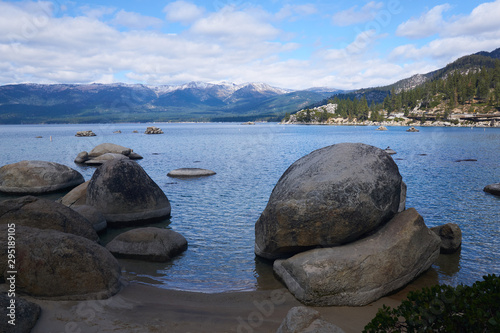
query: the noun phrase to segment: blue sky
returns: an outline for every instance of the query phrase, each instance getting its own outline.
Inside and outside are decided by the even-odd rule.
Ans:
[[[352,89],[385,85],[418,73],[425,73],[444,66],[461,56],[484,50],[491,51],[500,47],[500,1],[426,1],[383,0],[379,1],[335,1],[279,0],[257,1],[231,0],[196,1],[163,1],[137,0],[77,1],[56,0],[52,1],[0,1],[0,84],[23,83],[108,83],[117,82],[151,84],[180,84],[192,81],[216,82],[225,81],[238,83],[263,82],[282,88],[301,89],[322,86],[344,89]]]

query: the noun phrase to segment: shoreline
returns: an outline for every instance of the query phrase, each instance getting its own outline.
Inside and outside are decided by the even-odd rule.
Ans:
[[[224,332],[248,333],[255,332],[275,332],[291,308],[303,305],[284,287],[267,290],[216,293],[212,294],[165,289],[133,282],[125,284],[121,291],[107,300],[71,301],[56,301],[42,300],[25,297],[41,306],[42,311],[37,323],[31,333],[62,332],[68,333],[83,332],[87,333],[100,332],[167,332],[171,333]],[[360,307],[312,307],[321,313],[323,319],[340,327],[347,333],[361,332],[366,324],[371,321],[379,309],[384,305],[395,307],[399,305],[409,291],[416,290],[434,281],[436,273],[432,268],[407,286],[393,294],[384,297],[366,306]]]

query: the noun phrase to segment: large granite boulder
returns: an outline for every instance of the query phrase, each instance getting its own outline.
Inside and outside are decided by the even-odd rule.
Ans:
[[[434,233],[440,237],[441,243],[440,252],[444,254],[450,254],[454,253],[460,249],[462,242],[462,233],[460,228],[457,224],[453,223],[449,223],[442,225],[431,228]]]
[[[57,201],[68,207],[71,207],[81,205],[85,205],[86,203],[86,198],[87,188],[90,181],[87,181],[74,188],[63,197]]]
[[[343,143],[326,147],[315,151],[294,162],[284,173],[273,190],[268,203],[255,226],[255,254],[270,259],[283,258],[316,247],[327,247],[355,241],[387,222],[397,213],[401,202],[402,178],[393,159],[381,149],[360,143]]]
[[[39,305],[28,301],[19,297],[9,297],[3,292],[0,296],[0,319],[0,332],[11,333],[30,333],[32,329],[35,325],[40,315],[41,309]]]
[[[97,209],[92,206],[86,205],[78,205],[70,207],[75,211],[87,219],[90,223],[96,232],[104,231],[107,227],[107,223],[106,219]]]
[[[277,333],[345,333],[341,328],[322,319],[320,313],[313,309],[302,306],[298,306],[289,310],[285,318],[276,332]]]
[[[117,257],[137,259],[162,262],[170,259],[179,254],[187,249],[187,241],[183,236],[173,230],[163,229],[152,227],[145,227],[131,230],[121,234],[114,238],[111,242],[106,245],[106,248]]]
[[[374,234],[352,243],[336,247],[310,250],[296,255],[286,260],[276,260],[273,267],[275,272],[284,282],[293,295],[300,301],[306,304],[316,306],[360,306],[368,304],[391,292],[400,288],[428,269],[439,256],[441,241],[438,236],[427,228],[422,217],[412,208],[398,214]]]
[[[52,230],[43,230],[16,225],[15,229],[16,239],[16,292],[39,298],[66,300],[76,300],[108,298],[118,292],[121,287],[120,277],[121,271],[118,262],[108,250],[100,245],[83,237]],[[0,240],[0,273],[7,282],[10,275],[7,265],[7,238],[3,236]],[[7,225],[0,225],[1,234],[7,235],[8,230]]]
[[[6,224],[15,223],[17,227],[19,225],[41,229],[51,229],[84,237],[93,241],[99,241],[98,236],[91,224],[86,218],[73,210],[59,203],[49,200],[32,196],[25,196],[20,198],[12,199],[0,202],[0,224]]]
[[[83,176],[77,171],[64,165],[52,162],[40,161],[23,161],[6,165],[0,168],[0,192],[4,192],[24,194],[37,194],[51,192],[74,187],[84,182]]]
[[[96,170],[91,179],[88,186],[86,204],[93,206],[103,214],[106,218],[108,225],[121,225],[141,223],[153,220],[166,218],[170,216],[171,208],[170,203],[167,197],[159,187],[136,162],[129,160],[111,160],[102,165]]]

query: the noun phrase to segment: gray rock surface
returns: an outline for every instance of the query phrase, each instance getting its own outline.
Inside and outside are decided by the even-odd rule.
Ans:
[[[121,154],[127,156],[132,152],[132,149],[126,147],[111,143],[102,143],[92,149],[88,154],[90,158],[94,158],[107,153]]]
[[[494,183],[496,184],[492,184],[488,185],[483,189],[485,193],[486,192],[495,195],[500,196],[500,183]]]
[[[84,217],[89,221],[96,232],[101,232],[107,228],[107,222],[104,216],[95,208],[91,206],[87,205],[78,205],[70,207],[75,211]]]
[[[49,200],[32,196],[25,196],[20,198],[12,199],[0,202],[0,224],[6,224],[13,223],[19,225],[41,229],[49,229],[72,234],[84,237],[93,241],[98,241],[98,236],[89,221],[84,217],[73,210],[59,203]]]
[[[183,236],[173,230],[163,229],[152,227],[134,229],[123,233],[114,238],[111,242],[106,245],[107,249],[116,256],[119,257],[163,262],[168,260],[179,254],[187,249],[187,241]]]
[[[135,224],[170,217],[171,208],[169,200],[159,187],[136,162],[129,160],[111,160],[97,168],[90,181],[87,190],[87,195],[86,204],[93,206],[105,216],[109,226],[114,225]]]
[[[283,258],[318,246],[327,247],[355,241],[390,220],[398,211],[401,199],[402,178],[393,159],[381,149],[360,143],[343,143],[326,147],[315,151],[294,162],[284,173],[273,190],[268,203],[255,226],[255,254],[270,259]]]
[[[440,252],[444,254],[448,254],[455,253],[461,247],[462,241],[462,233],[460,227],[456,224],[452,223],[448,223],[443,225],[430,228],[434,233],[440,237],[441,243]]]
[[[217,173],[211,170],[199,168],[180,168],[171,171],[166,175],[170,177],[184,178],[195,177],[199,177],[215,175]]]
[[[278,260],[274,262],[274,271],[284,282],[293,295],[300,301],[308,305],[321,306],[362,306],[370,303],[404,286],[429,268],[438,257],[441,241],[438,236],[427,228],[422,218],[415,209],[411,208],[397,215],[377,232],[365,238],[346,245],[330,248],[316,249],[298,254],[286,260]]]
[[[11,333],[30,333],[32,329],[35,325],[40,315],[41,310],[40,306],[36,304],[19,297],[10,297],[6,294],[2,293],[0,296],[0,319],[0,332]],[[15,325],[8,324],[13,318]],[[10,309],[7,307],[15,307],[14,309]],[[14,303],[11,303],[13,299]]]
[[[74,207],[72,206],[82,205],[86,204],[86,193],[89,182],[90,181],[86,181],[73,189],[60,199],[57,201],[68,207]]]
[[[401,212],[405,210],[406,208],[406,201],[407,187],[406,183],[402,182],[401,185],[401,189],[400,202],[398,210],[398,212]]]
[[[320,313],[313,309],[302,306],[291,308],[285,318],[276,332],[277,333],[345,333],[341,328],[322,319]]]
[[[77,171],[64,165],[52,162],[40,161],[23,161],[11,164],[5,165],[0,168],[0,192],[16,193],[23,194],[37,194],[51,192],[74,187],[84,182],[83,176]]]
[[[57,300],[77,300],[109,298],[121,289],[121,272],[118,262],[108,250],[100,245],[83,237],[52,230],[43,230],[16,225],[16,268],[18,273],[16,277],[16,291],[33,297]],[[0,274],[8,278],[6,252],[1,251],[0,256]],[[6,238],[1,237],[0,242],[0,249],[7,249]],[[0,225],[0,233],[7,235],[7,225]]]
[[[81,151],[77,156],[74,161],[76,163],[82,164],[83,163],[89,159],[88,154],[89,153],[85,151]]]
[[[85,161],[85,164],[90,165],[100,165],[110,160],[121,159],[129,160],[128,159],[130,158],[122,154],[112,153],[106,153]]]

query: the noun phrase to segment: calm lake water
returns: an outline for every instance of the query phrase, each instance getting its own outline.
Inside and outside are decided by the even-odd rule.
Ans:
[[[52,161],[70,166],[82,173],[88,181],[96,168],[76,165],[73,160],[80,151],[89,151],[99,143],[110,142],[129,147],[145,158],[138,162],[167,195],[172,204],[172,218],[157,225],[170,228],[184,235],[190,244],[185,253],[168,263],[147,263],[131,260],[121,260],[125,275],[134,280],[171,289],[212,292],[269,288],[276,285],[270,264],[254,258],[254,225],[267,203],[270,193],[281,175],[291,163],[314,150],[329,145],[342,142],[360,142],[383,148],[389,146],[398,152],[393,156],[408,187],[407,207],[415,207],[430,227],[450,222],[457,223],[463,231],[463,243],[461,253],[454,255],[441,256],[431,272],[433,281],[455,285],[459,283],[470,284],[489,273],[500,274],[500,198],[483,192],[484,185],[500,182],[500,128],[420,128],[420,133],[406,133],[405,128],[391,127],[388,132],[375,131],[375,127],[303,126],[270,124],[245,125],[212,123],[208,124],[154,124],[164,130],[164,135],[144,135],[144,130],[149,124],[39,125],[0,125],[0,166],[28,159]],[[167,178],[168,171],[182,167],[195,167],[211,169],[217,172],[216,176],[187,180]],[[98,136],[89,138],[78,138],[73,135],[79,130],[93,130]],[[104,234],[105,242],[126,229],[114,229]],[[464,159],[474,159],[478,161],[456,162]],[[122,134],[113,134],[117,130],[121,130]],[[55,199],[63,194],[51,195]]]

